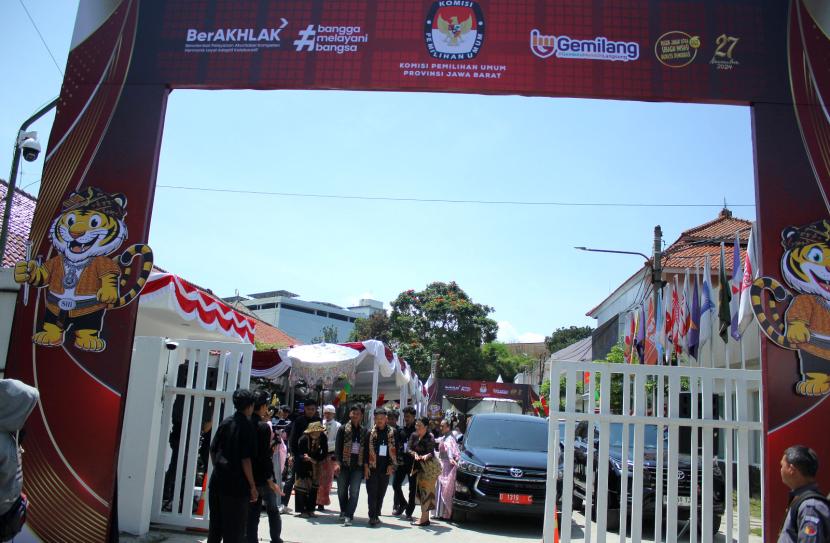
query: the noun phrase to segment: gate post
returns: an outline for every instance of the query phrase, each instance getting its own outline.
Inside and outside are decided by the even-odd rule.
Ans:
[[[152,502],[161,428],[162,395],[167,366],[167,352],[163,337],[136,337],[134,341],[122,431],[118,467],[118,530],[141,536],[149,531]]]

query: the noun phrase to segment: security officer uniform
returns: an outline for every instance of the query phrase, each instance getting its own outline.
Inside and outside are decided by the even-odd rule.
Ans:
[[[830,534],[830,507],[828,507],[828,500],[819,492],[817,484],[809,484],[794,490],[790,492],[790,505],[777,543],[824,543]]]

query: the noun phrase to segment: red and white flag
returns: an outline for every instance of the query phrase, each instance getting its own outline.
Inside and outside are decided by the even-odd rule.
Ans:
[[[756,223],[752,222],[749,239],[744,262],[743,276],[740,284],[739,318],[739,329],[742,335],[753,319],[754,315],[750,298],[750,289],[753,283],[759,276],[757,250],[757,236]]]

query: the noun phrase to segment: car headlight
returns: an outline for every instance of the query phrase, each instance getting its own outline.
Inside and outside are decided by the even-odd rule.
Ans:
[[[462,458],[459,460],[458,469],[466,473],[477,476],[483,473],[484,467]]]
[[[621,474],[622,472],[622,462],[615,458],[610,458],[609,460],[616,471]],[[629,461],[628,464],[627,476],[630,478],[633,477],[633,469],[634,465],[633,461]]]

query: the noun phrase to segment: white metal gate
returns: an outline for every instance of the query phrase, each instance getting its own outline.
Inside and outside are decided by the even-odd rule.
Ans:
[[[253,346],[249,344],[186,340],[177,340],[178,347],[170,352],[163,394],[162,421],[151,514],[151,522],[181,527],[196,528],[208,528],[209,508],[202,488],[211,477],[212,465],[206,452],[211,438],[220,421],[234,412],[231,397],[235,389],[249,387]],[[199,501],[205,497],[202,512],[198,513]]]
[[[585,541],[640,541],[644,538],[656,541],[713,541],[715,533],[723,533],[728,541],[749,541],[750,491],[749,454],[752,439],[761,435],[762,425],[757,414],[750,414],[750,400],[761,391],[761,374],[759,370],[572,362],[553,362],[551,369],[551,388],[547,504],[557,504],[562,517],[559,526],[562,543],[583,537]],[[553,506],[548,506],[545,515],[544,543],[553,543]],[[572,517],[580,500],[585,510],[581,531]],[[578,402],[577,383],[584,382],[584,402]],[[681,401],[690,404],[688,418],[681,417]],[[681,434],[687,435],[688,455],[681,450]],[[560,395],[560,378],[564,382],[565,396]],[[722,453],[722,463],[715,457],[717,447]]]

